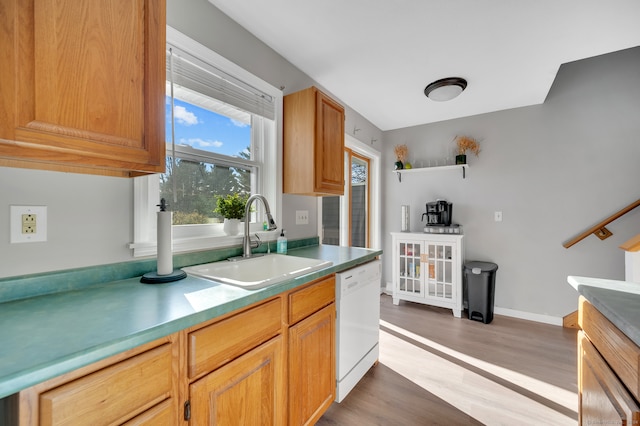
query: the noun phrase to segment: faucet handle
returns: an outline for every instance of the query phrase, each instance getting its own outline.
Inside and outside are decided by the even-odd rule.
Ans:
[[[257,248],[261,246],[262,242],[258,234],[257,233],[253,235],[255,235],[256,241],[252,242],[251,243],[252,248]]]

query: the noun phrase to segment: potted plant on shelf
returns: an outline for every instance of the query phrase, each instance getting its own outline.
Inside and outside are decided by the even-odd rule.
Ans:
[[[473,152],[477,157],[480,151],[480,147],[479,143],[476,139],[466,136],[458,136],[455,138],[456,142],[456,152],[457,154],[455,158],[457,164],[466,164],[466,152],[468,151]]]
[[[219,197],[217,200],[217,208],[213,211],[223,216],[224,220],[223,229],[226,235],[238,235],[240,220],[244,217],[246,203],[248,199],[248,195],[243,195],[236,193]]]
[[[400,170],[404,168],[404,163],[408,155],[408,150],[407,145],[403,144],[401,145],[397,145],[394,147],[394,151],[396,158],[395,166],[395,170]]]

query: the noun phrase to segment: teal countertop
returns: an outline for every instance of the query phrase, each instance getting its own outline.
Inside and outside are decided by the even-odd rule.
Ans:
[[[612,323],[637,345],[640,346],[640,283],[574,276],[568,276],[568,283],[573,287],[592,304]]]
[[[339,272],[369,261],[382,254],[381,250],[319,245],[289,250],[290,255],[333,261],[333,266],[264,289],[248,290],[193,277],[171,283],[150,285],[140,284],[140,276],[78,288],[73,290],[0,303],[0,343],[0,399],[41,382],[113,355],[243,307],[296,287],[328,274]]]

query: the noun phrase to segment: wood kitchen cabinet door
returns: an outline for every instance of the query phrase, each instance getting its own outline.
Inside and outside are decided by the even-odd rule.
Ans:
[[[335,399],[336,374],[335,369],[335,303],[331,304],[289,328],[289,425],[314,425]]]
[[[286,425],[285,394],[283,343],[283,336],[278,336],[194,382],[190,387],[191,414],[190,425]]]
[[[344,194],[344,111],[340,105],[321,92],[316,94],[317,112],[315,159],[315,175],[316,187],[318,192],[340,195]]]
[[[635,425],[640,424],[640,409],[637,403],[610,368],[602,357],[583,332],[579,332],[578,340],[579,378],[579,425],[586,425],[604,424],[611,425]]]
[[[343,195],[344,191],[344,108],[324,93],[314,87],[309,88],[284,97],[283,163],[283,192],[288,193],[306,195]]]
[[[15,418],[10,417],[8,424],[23,426],[50,425],[140,425],[179,424],[182,414],[179,393],[179,381],[180,361],[178,335],[173,334],[129,350],[30,387],[19,392],[16,402],[19,407],[15,414]]]
[[[164,116],[165,68],[165,1],[159,0],[0,0],[0,49],[6,56],[0,71],[0,112],[3,118],[0,124],[0,165],[123,176],[164,171],[165,159]]]

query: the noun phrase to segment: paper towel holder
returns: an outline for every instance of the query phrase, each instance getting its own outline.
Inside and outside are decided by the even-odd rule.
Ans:
[[[141,283],[150,284],[156,284],[172,282],[180,280],[186,278],[187,274],[183,271],[178,269],[179,270],[173,270],[169,273],[160,275],[157,271],[147,273],[142,276],[140,280]],[[160,212],[166,212],[168,205],[163,197],[160,203],[156,206],[160,207]]]
[[[180,280],[186,278],[187,274],[183,271],[178,269],[167,275],[158,275],[156,271],[147,273],[142,276],[140,280],[141,283],[150,284],[156,284],[172,282]]]

